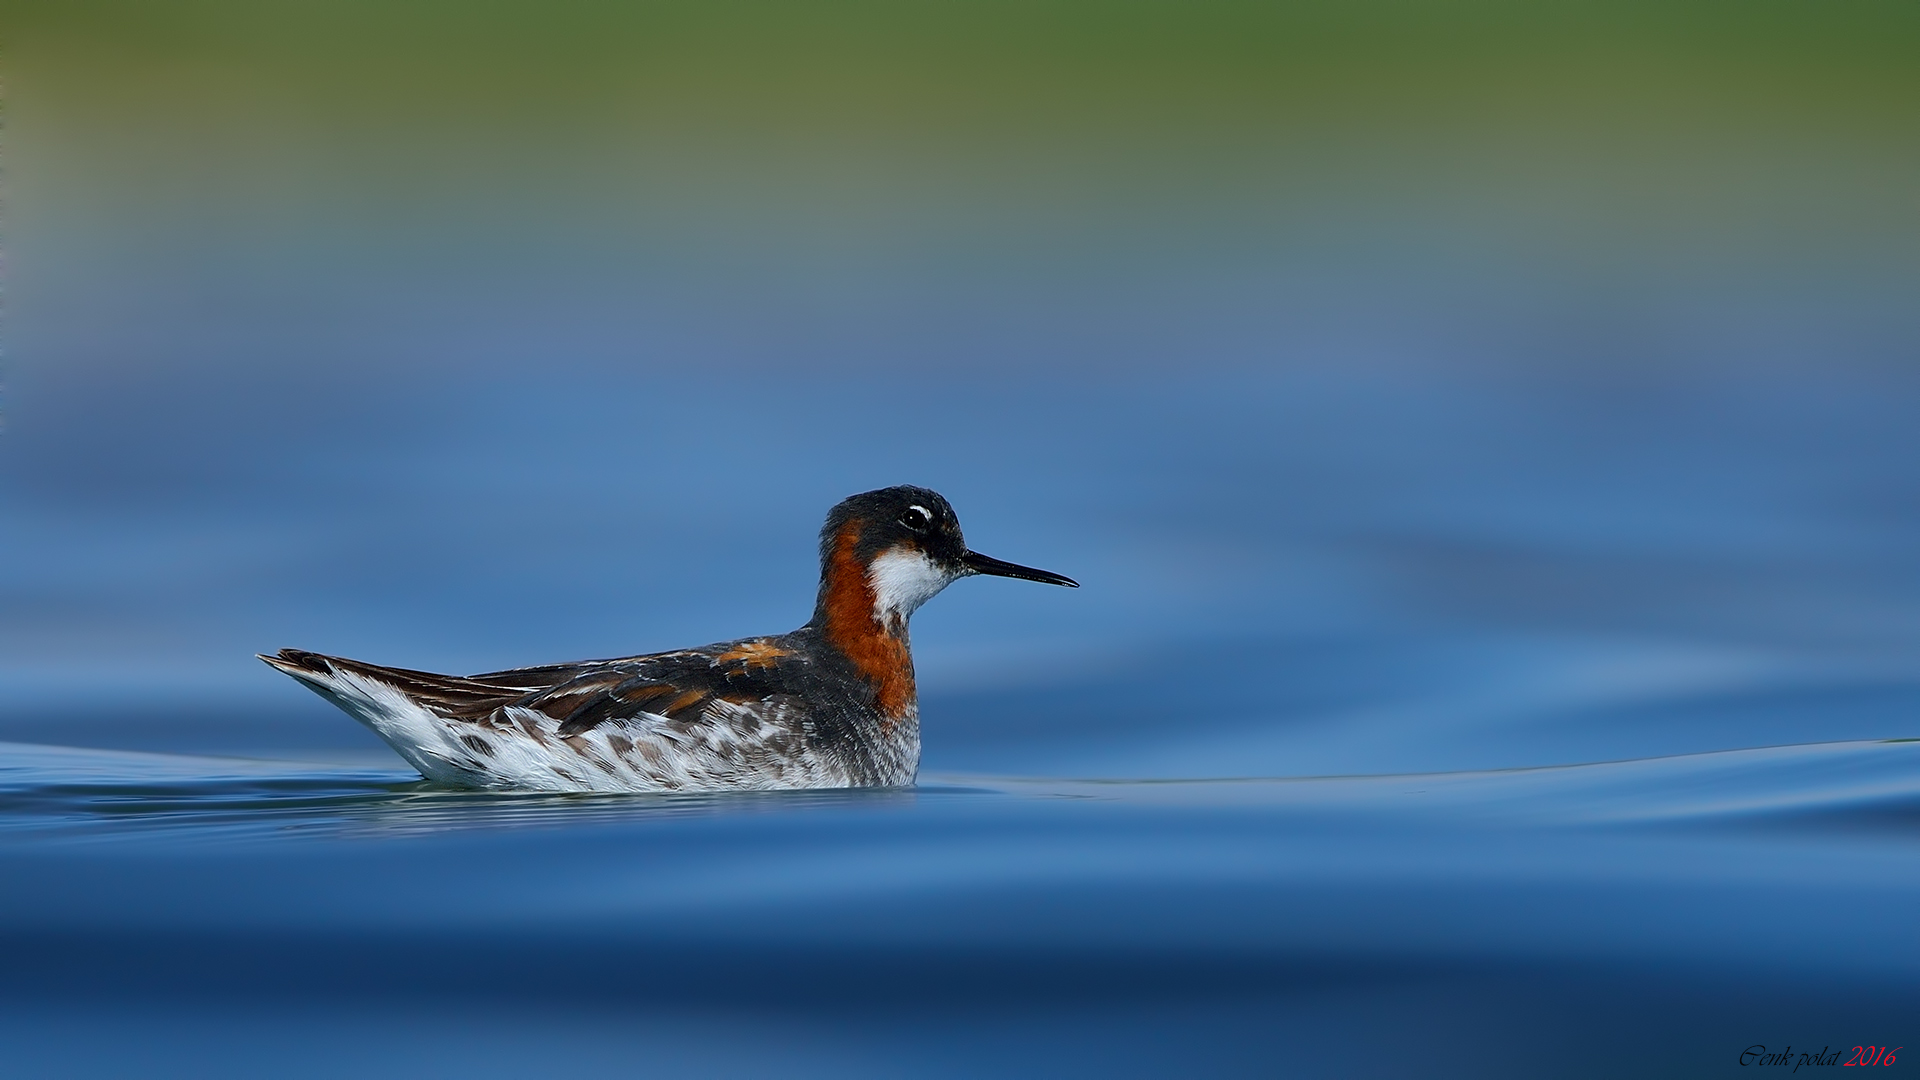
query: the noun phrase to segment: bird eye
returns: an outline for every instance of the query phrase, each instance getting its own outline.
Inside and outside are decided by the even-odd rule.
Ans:
[[[901,525],[913,531],[918,532],[924,531],[930,524],[931,519],[928,510],[915,504],[903,512],[898,520]]]

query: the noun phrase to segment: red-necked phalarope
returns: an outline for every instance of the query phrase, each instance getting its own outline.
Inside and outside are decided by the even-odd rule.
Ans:
[[[290,649],[260,659],[297,679],[368,726],[428,779],[462,786],[557,791],[699,791],[908,785],[916,778],[920,749],[917,701],[907,624],[915,609],[960,577],[991,574],[1077,588],[1073,579],[968,551],[955,514],[943,496],[921,487],[898,486],[852,496],[831,509],[821,534],[821,581],[813,618],[795,632],[642,656],[535,667],[462,677],[399,669]]]

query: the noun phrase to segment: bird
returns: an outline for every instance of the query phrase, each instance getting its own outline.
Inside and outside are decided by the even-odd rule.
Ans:
[[[552,792],[640,792],[671,793],[912,786],[917,776],[921,747],[918,704],[907,624],[917,608],[960,578],[985,574],[1078,588],[1073,578],[984,556],[967,548],[957,516],[945,498],[926,487],[894,486],[850,496],[831,508],[820,534],[820,583],[812,619],[795,631],[666,652],[454,676],[390,667],[290,648],[258,658],[308,687],[371,729],[428,780],[453,787]]]

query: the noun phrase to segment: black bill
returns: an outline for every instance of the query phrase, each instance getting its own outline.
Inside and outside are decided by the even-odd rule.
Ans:
[[[1070,578],[1047,571],[1003,561],[968,550],[962,561],[975,574],[1016,578],[1069,587],[1079,587],[1077,582]]]

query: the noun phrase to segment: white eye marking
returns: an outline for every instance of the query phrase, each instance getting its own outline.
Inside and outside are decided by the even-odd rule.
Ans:
[[[895,615],[904,619],[922,604],[950,584],[954,577],[936,566],[923,552],[903,546],[892,548],[878,556],[870,565],[869,578],[875,592],[875,616],[883,622]]]
[[[907,527],[916,531],[923,530],[931,524],[932,515],[926,508],[918,505],[910,505],[906,512],[901,515],[900,522]]]

